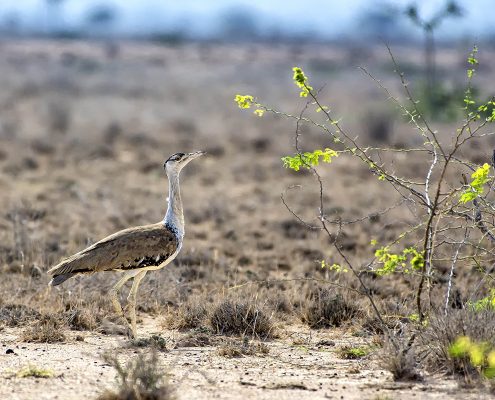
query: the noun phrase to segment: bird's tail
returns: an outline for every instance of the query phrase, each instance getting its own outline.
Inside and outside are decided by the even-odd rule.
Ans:
[[[64,282],[68,279],[77,274],[75,273],[64,273],[66,274],[54,275],[53,277],[49,283],[50,286],[55,286],[59,285]]]
[[[75,255],[64,260],[46,272],[53,277],[52,278],[49,284],[51,286],[56,286],[61,284],[67,280],[80,272],[79,269],[78,261],[80,257],[79,253]]]

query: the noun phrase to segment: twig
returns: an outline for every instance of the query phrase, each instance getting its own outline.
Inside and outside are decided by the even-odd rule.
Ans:
[[[448,311],[448,307],[450,299],[451,287],[452,289],[453,281],[454,271],[459,255],[461,248],[465,243],[469,235],[469,231],[467,227],[465,230],[463,241],[459,243],[457,247],[454,255],[452,261],[450,270],[447,290],[445,304],[444,313],[447,317]]]

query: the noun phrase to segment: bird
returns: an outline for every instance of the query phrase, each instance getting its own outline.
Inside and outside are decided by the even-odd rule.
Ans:
[[[117,314],[127,321],[124,310],[118,299],[119,292],[126,282],[134,278],[127,300],[130,321],[129,332],[131,338],[137,338],[136,309],[136,300],[138,288],[140,283],[148,271],[161,269],[175,259],[182,247],[185,232],[184,227],[184,216],[179,184],[179,176],[182,169],[191,161],[205,154],[204,150],[190,153],[174,153],[162,164],[168,177],[169,189],[168,206],[164,219],[157,223],[125,229],[106,237],[83,250],[63,260],[48,271],[52,278],[49,285],[56,286],[61,284],[71,277],[81,274],[90,274],[107,271],[119,271],[125,273],[110,291],[111,300]]]

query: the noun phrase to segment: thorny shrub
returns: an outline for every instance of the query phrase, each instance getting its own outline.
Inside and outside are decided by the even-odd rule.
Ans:
[[[417,101],[391,50],[389,54],[402,85],[405,101],[395,95],[365,68],[360,69],[376,83],[393,105],[403,113],[419,137],[420,145],[416,147],[375,147],[362,145],[358,136],[347,130],[328,105],[323,104],[320,99],[321,90],[310,86],[310,79],[300,67],[293,67],[293,80],[305,102],[300,113],[293,115],[264,104],[253,95],[237,95],[235,100],[243,110],[253,108],[256,115],[260,117],[266,114],[281,115],[295,122],[294,146],[296,153],[282,158],[283,165],[294,171],[306,170],[312,173],[319,192],[318,211],[313,221],[306,220],[291,207],[283,194],[281,200],[293,217],[310,229],[320,231],[328,236],[335,255],[333,262],[322,260],[320,265],[333,273],[352,275],[356,281],[361,295],[367,298],[390,344],[400,356],[400,362],[393,367],[398,378],[405,375],[401,370],[402,366],[412,363],[408,352],[414,351],[418,334],[425,333],[436,317],[444,315],[447,322],[453,317],[452,298],[457,291],[455,280],[459,269],[472,269],[478,284],[468,288],[460,302],[460,307],[468,307],[464,312],[475,315],[482,308],[493,310],[491,298],[479,298],[493,290],[493,266],[495,237],[495,225],[494,160],[487,159],[480,165],[465,157],[472,142],[485,147],[495,132],[488,130],[495,120],[495,97],[482,102],[475,98],[472,84],[479,64],[476,45],[468,57],[467,82],[464,92],[463,120],[452,134],[445,134],[433,129]],[[369,173],[369,178],[383,182],[383,189],[396,193],[399,201],[382,210],[350,220],[326,214],[326,188],[319,171],[336,158],[348,157],[362,163]],[[364,277],[373,273],[376,279],[386,276],[400,276],[409,281],[414,290],[403,294],[404,300],[416,309],[408,318],[413,327],[406,337],[394,335],[385,321],[385,317]],[[344,235],[341,227],[366,221],[373,215],[384,215],[394,209],[399,209],[404,230],[391,240],[370,237],[369,259],[364,261],[341,245]],[[449,349],[456,337],[464,334],[458,325],[449,330],[452,340],[432,331],[432,346],[439,346],[438,352],[430,348],[431,354],[445,353],[442,361],[458,363]],[[311,125],[323,133],[328,139],[324,149],[304,149],[302,142],[305,130],[300,128],[304,125]],[[422,180],[403,173],[396,166],[412,161],[423,160]],[[488,315],[483,313],[475,317],[480,318]],[[490,337],[490,347],[495,344]]]

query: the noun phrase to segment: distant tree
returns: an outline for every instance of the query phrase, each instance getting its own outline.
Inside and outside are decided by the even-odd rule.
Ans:
[[[376,39],[386,40],[388,42],[395,38],[400,34],[401,28],[399,21],[400,10],[392,5],[385,3],[378,3],[376,7],[364,11],[358,20],[359,26],[361,27],[360,34],[366,32],[367,36]]]
[[[63,12],[62,8],[63,4],[66,0],[45,0],[47,7],[47,33],[50,34],[57,33],[63,30]]]
[[[21,22],[22,22],[19,14],[15,12],[8,12],[2,19],[2,32],[6,33],[8,35],[14,35],[14,36],[20,33],[21,26]]]
[[[434,14],[431,18],[427,19],[420,17],[417,5],[413,3],[406,7],[405,13],[414,24],[422,29],[424,36],[424,49],[426,69],[426,79],[428,90],[433,93],[436,82],[436,72],[435,49],[434,32],[445,19],[455,17],[460,17],[463,15],[463,11],[455,0],[447,0],[444,6]]]
[[[226,38],[237,40],[251,39],[259,35],[259,28],[256,15],[250,11],[243,8],[232,8],[223,13],[221,17],[221,34]]]
[[[103,4],[95,7],[91,9],[87,15],[86,20],[87,23],[92,30],[94,34],[99,35],[107,33],[110,28],[115,21],[117,17],[117,12],[113,7]]]

